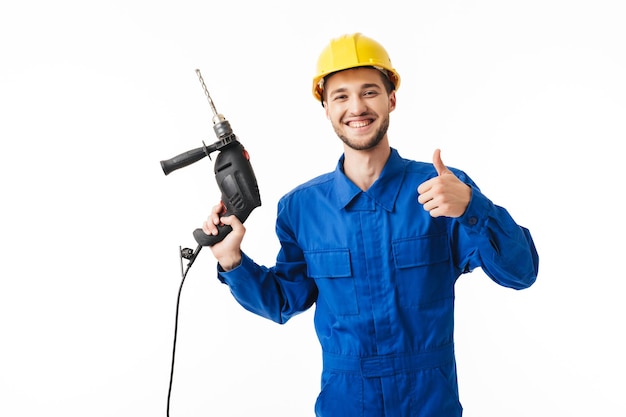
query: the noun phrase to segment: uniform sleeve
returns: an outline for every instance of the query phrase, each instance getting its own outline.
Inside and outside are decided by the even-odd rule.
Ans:
[[[472,197],[466,211],[457,221],[456,235],[459,243],[459,253],[458,266],[464,272],[468,272],[479,266],[493,280],[500,285],[515,289],[523,289],[529,287],[535,282],[538,272],[539,259],[535,245],[529,230],[517,224],[506,209],[493,204],[475,185],[472,185]]]
[[[246,254],[242,252],[242,261],[239,266],[227,272],[218,267],[218,278],[224,283],[228,285],[235,299],[247,310],[278,323],[282,324],[286,322],[292,317],[310,308],[317,299],[318,292],[314,280],[307,277],[306,272],[306,265],[302,252],[286,226],[285,216],[281,216],[280,209],[276,227],[277,234],[281,244],[281,248],[275,266],[270,268],[257,264]]]

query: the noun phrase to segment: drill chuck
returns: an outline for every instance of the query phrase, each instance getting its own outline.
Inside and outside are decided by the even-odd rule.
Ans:
[[[233,131],[231,127],[229,122],[225,119],[224,120],[223,115],[221,118],[222,120],[215,124],[214,124],[213,128],[216,135],[219,139],[223,139],[228,136],[233,135]]]

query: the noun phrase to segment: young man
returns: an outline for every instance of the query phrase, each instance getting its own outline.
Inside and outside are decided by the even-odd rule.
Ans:
[[[345,149],[334,172],[319,176],[290,191],[278,203],[276,230],[281,247],[274,267],[259,266],[239,248],[246,230],[236,216],[220,217],[222,206],[218,204],[202,227],[206,234],[217,234],[217,223],[232,225],[233,231],[220,243],[211,248],[218,262],[218,276],[244,308],[281,324],[315,304],[315,327],[323,352],[322,386],[315,407],[317,417],[396,416],[453,417],[463,414],[458,395],[453,338],[454,286],[458,276],[479,267],[497,284],[519,290],[531,286],[538,273],[538,256],[529,230],[517,225],[505,209],[493,204],[464,172],[445,166],[437,149],[432,164],[403,159],[390,145],[387,133],[390,113],[394,110],[400,78],[383,47],[372,39],[357,33],[333,39],[319,57],[317,74],[313,81],[313,95],[322,102],[326,114]]]

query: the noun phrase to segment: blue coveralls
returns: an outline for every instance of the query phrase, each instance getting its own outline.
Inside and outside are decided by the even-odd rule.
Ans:
[[[417,201],[417,186],[437,174],[433,165],[404,159],[392,148],[390,157],[377,181],[364,193],[343,174],[343,155],[334,172],[322,175],[292,190],[279,201],[276,228],[281,247],[274,267],[260,266],[244,253],[241,265],[226,273],[218,267],[218,275],[243,307],[280,324],[316,304],[314,323],[323,353],[322,385],[314,410],[319,417],[454,417],[463,414],[458,392],[453,339],[455,282],[460,275],[479,267],[495,282],[506,287],[521,289],[533,285],[538,271],[538,256],[529,231],[515,223],[506,210],[493,204],[463,171],[451,169],[457,176],[472,187],[472,199],[461,218],[432,218]]]

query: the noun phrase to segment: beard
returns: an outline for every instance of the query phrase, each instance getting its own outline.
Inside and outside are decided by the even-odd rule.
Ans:
[[[385,136],[387,132],[389,125],[389,117],[383,118],[383,120],[381,125],[377,131],[370,137],[364,142],[359,142],[352,140],[347,136],[343,134],[341,130],[337,125],[333,124],[333,128],[335,131],[338,137],[342,140],[345,145],[354,150],[362,151],[363,150],[369,150],[375,148],[382,140]]]

